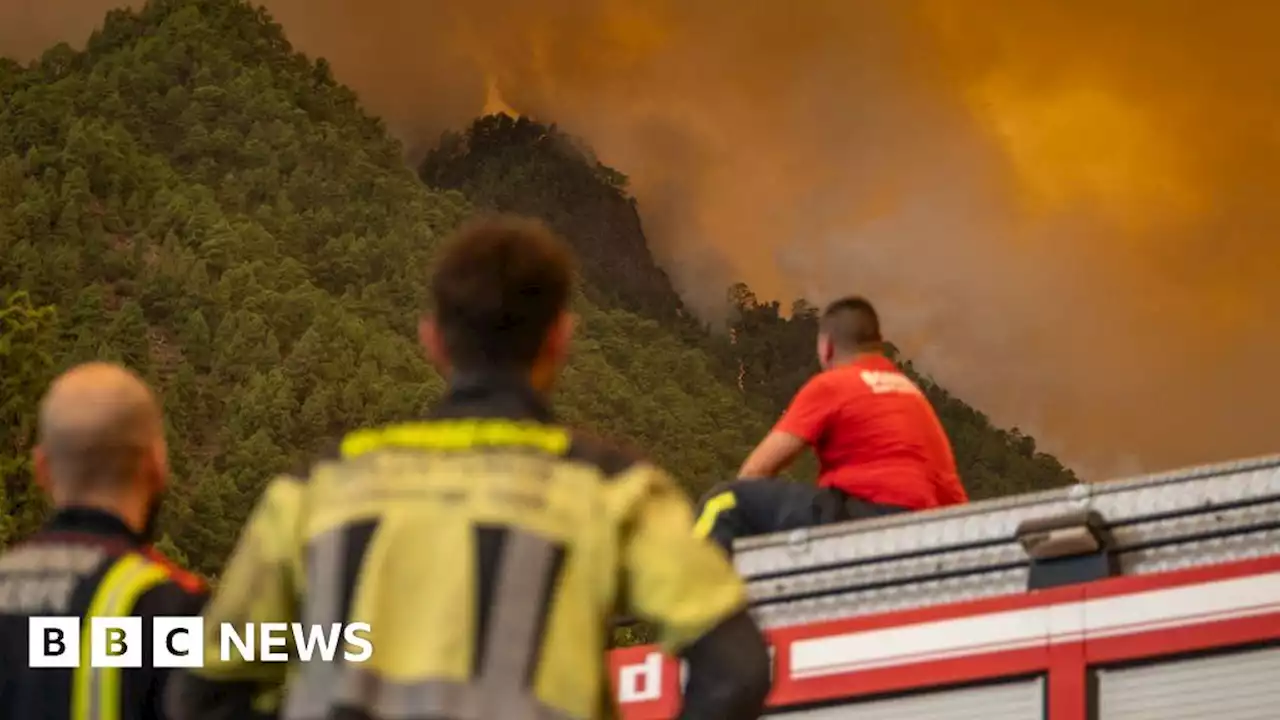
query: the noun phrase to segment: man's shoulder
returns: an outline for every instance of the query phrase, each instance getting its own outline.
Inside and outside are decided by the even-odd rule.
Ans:
[[[122,580],[126,585],[116,585],[114,592],[132,596],[130,614],[144,617],[174,615],[198,615],[209,598],[209,587],[203,578],[189,570],[183,568],[154,548],[144,547],[122,556],[122,561],[129,556],[140,557],[152,571],[159,570],[160,574],[151,574],[149,580],[142,580],[149,576],[145,574],[125,575]],[[136,578],[142,585],[135,585],[127,578]]]
[[[206,581],[195,573],[182,567],[178,564],[153,547],[149,547],[142,549],[141,553],[145,559],[162,569],[166,576],[166,582],[173,585],[185,593],[194,596],[207,594],[208,588]]]
[[[210,593],[207,583],[198,575],[181,567],[171,560],[152,548],[144,548],[138,554],[154,567],[160,569],[163,574],[159,581],[142,591],[136,598],[132,613],[141,616],[186,616],[199,614]]]
[[[630,444],[613,439],[607,439],[589,431],[575,429],[570,431],[570,444],[565,456],[568,460],[586,463],[595,467],[606,477],[613,477],[624,473],[628,470],[647,463],[645,456]]]

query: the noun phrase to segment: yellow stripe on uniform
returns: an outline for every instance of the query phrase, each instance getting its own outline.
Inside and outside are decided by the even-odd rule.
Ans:
[[[91,668],[90,638],[93,617],[121,617],[129,614],[142,594],[168,579],[169,573],[165,568],[134,553],[129,553],[116,560],[96,589],[82,628],[80,666],[73,671],[72,705],[71,720],[119,720],[121,716],[121,668]]]
[[[697,519],[694,529],[694,536],[702,538],[707,537],[713,528],[717,519],[721,513],[736,507],[736,498],[731,490],[714,496],[706,503],[701,514]]]
[[[531,447],[558,455],[563,454],[571,443],[568,431],[559,427],[505,420],[462,420],[450,421],[408,423],[380,428],[360,430],[345,436],[341,446],[341,455],[350,458],[387,448],[429,449],[434,450],[462,450],[487,446],[502,447]]]

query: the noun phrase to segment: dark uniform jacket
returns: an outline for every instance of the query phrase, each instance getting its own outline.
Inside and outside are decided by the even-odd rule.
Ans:
[[[95,509],[63,509],[35,536],[0,555],[0,718],[18,720],[161,720],[161,694],[169,672],[151,668],[150,617],[198,615],[207,596],[201,580],[179,569],[148,546],[117,517]],[[28,618],[32,616],[75,616],[86,619],[91,614],[99,616],[142,616],[144,632],[142,668],[89,668],[87,628],[81,644],[82,662],[79,668],[33,668],[29,667]]]
[[[745,587],[718,548],[693,535],[690,503],[675,483],[656,467],[556,425],[545,402],[516,377],[489,375],[461,379],[425,421],[359,431],[344,438],[339,456],[312,466],[307,478],[281,477],[270,483],[248,524],[205,614],[206,663],[179,676],[170,691],[173,720],[232,720],[253,710],[252,695],[289,680],[280,716],[285,720],[361,719],[583,720],[611,714],[605,661],[610,616],[623,611],[658,625],[665,648],[690,658],[690,702],[701,697],[703,718],[756,718],[768,687],[768,659],[761,636],[746,614]],[[305,629],[363,622],[367,648],[344,644],[345,656],[284,664],[215,659],[218,637],[209,633],[222,622],[303,623]]]

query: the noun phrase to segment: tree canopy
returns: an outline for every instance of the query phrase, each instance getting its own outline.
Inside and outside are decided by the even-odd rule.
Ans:
[[[174,481],[165,513],[163,546],[204,574],[216,574],[266,478],[299,465],[348,429],[418,416],[444,388],[414,341],[416,319],[427,303],[427,269],[440,239],[476,209],[514,210],[543,217],[570,239],[585,259],[584,282],[575,300],[583,331],[556,402],[564,419],[641,446],[696,493],[731,475],[801,381],[813,371],[814,313],[806,306],[784,319],[776,303],[761,303],[745,287],[734,289],[732,327],[709,329],[692,318],[649,253],[623,174],[597,163],[580,144],[551,127],[492,116],[443,141],[417,174],[404,165],[403,149],[331,74],[327,63],[297,54],[269,15],[239,0],[153,0],[137,11],[113,10],[80,52],[59,44],[29,66],[0,62],[0,326],[0,411],[0,547],[36,528],[46,509],[29,481],[29,453],[38,397],[53,374],[91,358],[121,361],[143,374],[164,399]],[[922,377],[956,445],[965,479],[977,497],[1062,484],[1071,475],[1022,434],[995,429],[981,414]]]

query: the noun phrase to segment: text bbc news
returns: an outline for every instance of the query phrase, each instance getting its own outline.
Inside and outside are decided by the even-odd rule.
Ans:
[[[218,629],[219,660],[225,662],[237,660],[271,662],[333,662],[340,655],[345,662],[363,663],[372,657],[371,627],[365,623],[319,625],[298,623],[221,623]],[[144,660],[144,619],[140,617],[92,617],[87,629],[79,617],[46,617],[29,618],[29,666],[33,668],[76,668],[82,663],[81,641],[89,644],[89,667],[142,667]],[[162,616],[151,618],[151,666],[161,668],[201,667],[205,664],[204,622],[202,617]]]

